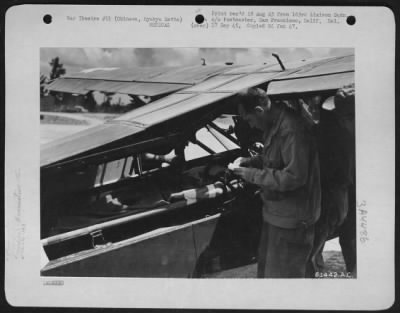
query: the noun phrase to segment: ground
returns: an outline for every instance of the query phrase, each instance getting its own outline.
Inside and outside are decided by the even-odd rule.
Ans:
[[[325,263],[325,268],[323,272],[318,275],[322,278],[327,278],[340,277],[346,275],[346,271],[342,255],[340,251],[324,251],[323,255]],[[232,269],[215,273],[207,276],[206,278],[256,278],[257,272],[257,264],[252,264]]]

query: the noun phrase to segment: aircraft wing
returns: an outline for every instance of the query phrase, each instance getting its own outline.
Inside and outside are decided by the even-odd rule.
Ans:
[[[95,149],[110,144],[121,139],[136,135],[153,126],[201,108],[233,95],[242,89],[258,85],[268,81],[282,72],[275,64],[272,65],[233,67],[224,67],[225,71],[206,79],[199,83],[194,84],[199,75],[191,73],[185,78],[185,71],[181,70],[174,72],[176,76],[169,72],[152,77],[154,81],[158,80],[178,82],[186,81],[194,83],[185,88],[114,119],[105,123],[54,141],[44,144],[41,148],[41,166],[44,167],[84,153],[89,153]],[[202,69],[208,66],[201,66],[200,75],[209,75],[208,71]],[[215,69],[221,71],[220,66]]]
[[[118,117],[105,123],[61,139],[43,145],[41,151],[41,166],[46,167],[56,165],[64,160],[89,154],[124,140],[124,144],[133,143],[133,138],[145,132],[154,126],[203,108],[216,102],[234,95],[242,89],[258,86],[265,83],[269,83],[267,90],[268,94],[280,94],[322,90],[339,88],[354,79],[354,56],[348,56],[325,59],[321,61],[312,62],[283,72],[278,65],[247,66],[241,67],[224,67],[223,72],[220,67],[214,69],[220,72],[211,76],[205,66],[200,69],[199,75],[205,75],[209,77],[196,84],[197,74],[186,72],[182,69],[171,72],[160,73],[151,77],[152,82],[168,81],[174,83],[192,82],[193,84],[174,93]],[[155,136],[150,131],[149,136]]]
[[[319,91],[322,90],[332,90],[337,89],[354,82],[354,55],[347,55],[349,56],[336,57],[310,63],[300,67],[293,71],[288,73],[284,73],[270,82],[267,92],[270,95],[275,95],[299,93]]]
[[[51,91],[85,95],[92,91],[99,91],[107,93],[117,93],[146,96],[152,97],[167,94],[191,86],[223,71],[227,66],[190,66],[188,67],[141,67],[119,68],[98,68],[86,70],[61,77],[57,79],[47,86],[47,89]]]

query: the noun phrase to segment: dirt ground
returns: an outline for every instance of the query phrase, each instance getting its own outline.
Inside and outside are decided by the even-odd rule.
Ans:
[[[325,263],[325,267],[322,273],[318,274],[319,278],[351,278],[346,275],[346,270],[341,251],[324,251],[323,256]],[[245,266],[223,271],[208,275],[206,278],[256,278],[257,272],[257,264],[252,264]]]

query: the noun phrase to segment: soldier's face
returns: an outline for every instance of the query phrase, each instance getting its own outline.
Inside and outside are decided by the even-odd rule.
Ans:
[[[243,107],[240,103],[238,107],[239,114],[243,120],[247,122],[251,128],[255,128],[263,130],[263,123],[262,114],[263,113],[258,110],[254,110],[250,112],[246,112]]]

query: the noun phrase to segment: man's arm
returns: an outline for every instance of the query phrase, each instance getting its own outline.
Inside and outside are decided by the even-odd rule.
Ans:
[[[276,169],[268,168],[261,169],[240,167],[234,170],[234,173],[249,182],[277,191],[287,191],[294,190],[304,185],[307,180],[309,165],[309,154],[310,146],[305,134],[301,132],[288,132],[283,139],[281,147],[281,153],[284,165],[284,168],[280,170]]]
[[[241,157],[239,162],[239,166],[256,168],[261,169],[262,169],[263,165],[263,162],[262,155],[255,155],[257,156],[247,157]]]

